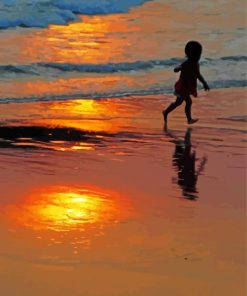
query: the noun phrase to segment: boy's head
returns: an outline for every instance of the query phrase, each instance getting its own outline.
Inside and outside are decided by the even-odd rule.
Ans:
[[[195,41],[190,41],[186,44],[185,49],[185,53],[189,60],[195,61],[195,62],[199,61],[199,60],[201,56],[202,50],[202,46],[199,42]]]

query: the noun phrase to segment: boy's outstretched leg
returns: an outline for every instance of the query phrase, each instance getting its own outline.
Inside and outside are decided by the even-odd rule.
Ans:
[[[163,114],[165,124],[167,124],[167,122],[168,114],[178,107],[178,106],[182,104],[183,100],[184,99],[180,96],[178,96],[175,102],[172,103],[162,112]]]

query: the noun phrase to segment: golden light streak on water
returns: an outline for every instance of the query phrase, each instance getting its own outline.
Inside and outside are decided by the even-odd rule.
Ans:
[[[93,132],[114,133],[122,130],[125,125],[131,126],[132,119],[139,115],[141,109],[138,105],[130,107],[125,101],[113,100],[114,99],[104,100],[81,99],[83,100],[75,100],[56,102],[48,102],[45,104],[45,108],[39,110],[41,117],[25,121],[25,124],[36,126],[63,127],[74,128],[85,131]],[[60,148],[71,150],[95,150],[95,143],[85,142],[71,143],[63,141],[50,141],[54,145],[53,149]],[[98,139],[103,139],[104,135],[94,135]]]
[[[123,215],[123,211],[121,210],[116,198],[105,190],[101,189],[94,189],[60,186],[53,186],[43,189],[33,191],[20,205],[10,205],[5,208],[5,212],[10,221],[18,227],[23,227],[37,231],[50,230],[58,232],[67,232],[79,230],[81,231],[91,227],[101,229],[107,224],[116,223]]]
[[[32,80],[32,77],[29,81],[23,80],[12,80],[5,82],[0,82],[1,95],[6,98],[13,98],[24,97],[27,99],[31,97],[34,100],[44,100],[51,99],[55,100],[65,95],[73,98],[73,94],[78,97],[82,94],[83,97],[99,95],[99,93],[103,96],[113,92],[117,93],[119,89],[125,90],[133,88],[135,81],[134,82],[135,77],[130,76],[130,77],[122,75],[118,73],[114,73],[110,75],[99,76],[93,74],[86,77],[71,77],[59,78],[55,77],[54,79],[44,77],[44,80]],[[76,76],[76,72],[73,72],[73,76]]]
[[[115,33],[129,34],[130,33],[138,30],[137,26],[134,25],[130,26],[122,14],[118,15],[96,16],[92,17],[88,16],[82,16],[78,22],[71,23],[65,26],[52,25],[48,28],[37,32],[31,36],[29,36],[29,47],[23,47],[19,54],[25,56],[29,55],[29,58],[35,61],[39,60],[41,52],[39,48],[42,43],[42,53],[45,57],[47,61],[67,62],[86,63],[106,63],[115,55],[115,59],[123,58],[124,49],[129,45],[125,38],[123,38]],[[37,48],[34,52],[33,48]]]
[[[4,223],[8,225],[9,233],[13,233],[19,237],[23,237],[31,243],[49,253],[55,255],[59,253],[68,252],[78,256],[82,250],[91,248],[99,243],[106,236],[108,232],[115,229],[119,223],[127,220],[130,215],[130,205],[122,195],[103,188],[98,188],[94,186],[50,186],[45,188],[32,190],[28,195],[15,204],[10,204],[0,208]]]

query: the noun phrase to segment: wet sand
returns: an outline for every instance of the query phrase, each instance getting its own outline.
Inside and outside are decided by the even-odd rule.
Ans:
[[[161,110],[173,100],[173,95],[136,97],[94,100],[76,100],[52,102],[1,105],[0,138],[0,178],[1,182],[0,223],[1,244],[0,249],[0,285],[3,295],[98,295],[145,295],[149,296],[172,295],[244,295],[246,264],[245,224],[246,212],[245,196],[246,152],[246,91],[242,89],[214,90],[207,94],[201,92],[199,98],[194,100],[193,115],[201,120],[195,125],[188,127],[181,107],[170,116],[167,130],[163,129]]]

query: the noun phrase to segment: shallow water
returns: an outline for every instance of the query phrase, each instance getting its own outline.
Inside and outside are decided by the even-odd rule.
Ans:
[[[245,174],[245,121],[239,119],[244,101],[241,88],[234,91],[216,91],[194,103],[194,112],[201,120],[191,128],[186,127],[182,108],[172,115],[167,130],[163,130],[160,110],[173,98],[168,96],[126,98],[111,100],[75,100],[63,102],[25,104],[24,111],[20,104],[4,105],[5,123],[1,128],[1,171],[2,189],[0,218],[1,222],[1,261],[4,268],[0,276],[5,279],[1,289],[10,295],[15,295],[15,290],[9,286],[11,282],[17,283],[21,293],[31,296],[34,286],[27,285],[28,278],[41,287],[37,295],[45,293],[52,296],[55,288],[62,295],[67,295],[68,289],[76,295],[112,295],[117,288],[108,281],[114,276],[120,295],[132,294],[159,295],[170,292],[174,295],[188,295],[186,290],[178,288],[174,283],[175,278],[192,289],[195,296],[204,286],[208,286],[203,295],[216,295],[224,291],[226,296],[237,290],[240,294],[244,292]],[[219,104],[215,111],[220,118],[206,116],[208,105],[224,100],[230,104]],[[93,285],[89,279],[82,287],[79,274],[85,278],[93,275],[99,287]],[[18,280],[18,268],[24,269],[27,276]],[[11,270],[12,276],[9,280],[6,274]],[[62,278],[63,282],[59,286],[55,283]],[[132,276],[139,278],[133,283]],[[13,109],[18,117],[12,116]],[[139,283],[145,279],[145,286]],[[130,284],[126,288],[125,280]]]

